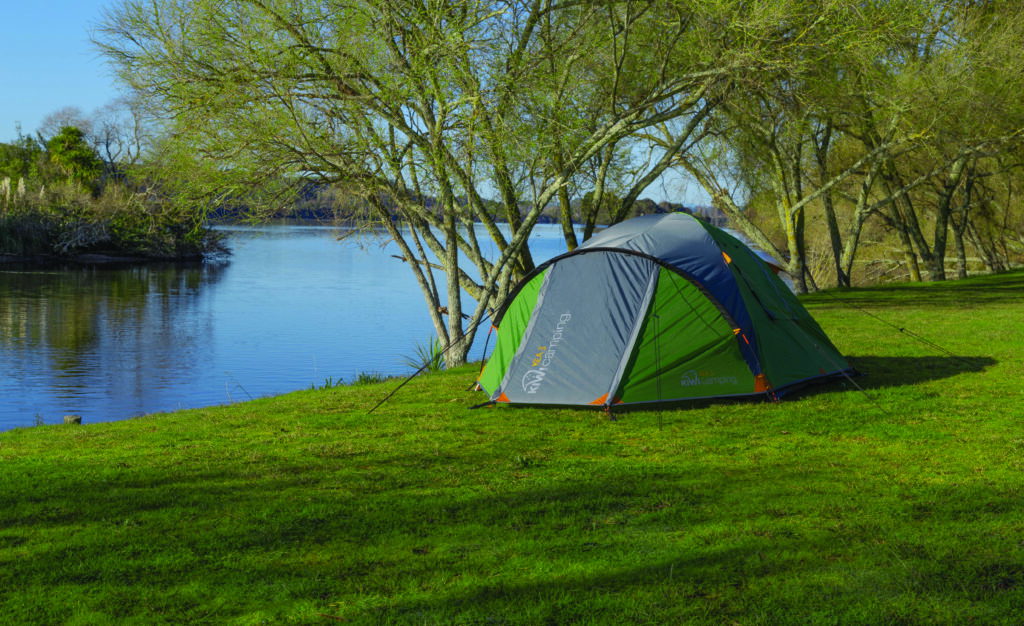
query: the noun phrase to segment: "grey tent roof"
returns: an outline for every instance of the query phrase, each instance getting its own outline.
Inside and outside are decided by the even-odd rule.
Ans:
[[[732,283],[732,275],[718,245],[712,240],[706,228],[693,217],[684,213],[673,213],[642,216],[625,221],[597,234],[581,245],[577,250],[617,248],[640,252],[662,261],[684,272],[712,291],[718,291],[715,287],[725,282]]]

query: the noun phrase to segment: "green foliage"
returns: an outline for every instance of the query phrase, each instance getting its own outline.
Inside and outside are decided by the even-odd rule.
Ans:
[[[0,434],[0,621],[21,624],[84,623],[623,624],[1015,624],[1024,620],[1024,487],[1024,441],[1020,433],[1024,272],[951,283],[849,290],[834,294],[880,318],[939,342],[955,356],[937,351],[823,293],[803,300],[838,346],[866,376],[855,379],[874,400],[841,383],[810,388],[781,402],[703,401],[668,410],[621,413],[614,422],[596,411],[522,407],[469,410],[481,394],[464,391],[478,372],[469,366],[415,379],[369,417],[385,386],[345,387],[82,427],[24,428]]]
[[[311,384],[310,390],[328,390],[345,385],[343,378],[333,379],[333,377],[327,377],[322,385],[318,386],[315,382]]]
[[[28,256],[51,253],[54,246],[54,234],[57,228],[57,220],[55,216],[41,211],[19,207],[12,210],[0,212],[0,254],[8,254],[22,256]]]
[[[440,371],[444,368],[444,350],[438,337],[432,336],[423,344],[417,343],[415,347],[415,354],[412,356],[406,356],[402,358],[402,363],[407,366],[415,370],[425,369],[426,372],[434,373]]]
[[[103,169],[103,162],[92,147],[85,140],[84,132],[73,126],[64,126],[46,144],[47,152],[51,161],[67,176],[68,180],[88,187],[92,186]]]
[[[389,381],[393,378],[376,371],[364,371],[357,374],[354,380],[348,383],[342,378],[326,377],[322,385],[312,383],[310,389],[316,391],[329,390],[349,386],[359,386],[374,385]]]
[[[382,373],[377,371],[363,371],[358,374],[352,385],[357,386],[361,386],[378,384],[391,379]]]
[[[19,127],[14,143],[0,143],[0,179],[9,178],[13,189],[17,188],[18,181],[37,178],[39,170],[39,163],[43,153],[42,147],[32,137],[23,135]]]

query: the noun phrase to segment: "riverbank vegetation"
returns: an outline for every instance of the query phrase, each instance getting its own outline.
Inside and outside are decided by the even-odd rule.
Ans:
[[[225,252],[218,235],[208,227],[204,210],[182,206],[164,192],[136,160],[137,152],[133,150],[112,149],[114,131],[107,128],[105,158],[101,154],[90,120],[72,112],[71,116],[57,111],[58,126],[48,138],[40,132],[36,138],[19,133],[13,142],[0,144],[0,260],[66,261],[71,260],[200,260],[209,255]],[[75,123],[90,129],[86,132]]]
[[[328,387],[245,403],[150,416],[115,423],[25,428],[0,434],[0,615],[5,623],[222,623],[483,624],[962,623],[1015,624],[1024,619],[1024,467],[1020,423],[1024,305],[1024,272],[962,280],[826,292],[803,299],[836,344],[866,376],[851,381],[811,388],[778,404],[757,401],[699,402],[664,410],[621,413],[614,422],[598,411],[530,408],[469,409],[481,396],[466,389],[478,371],[469,366],[416,378],[370,417],[366,412],[397,384]],[[941,347],[914,340],[903,328]]]

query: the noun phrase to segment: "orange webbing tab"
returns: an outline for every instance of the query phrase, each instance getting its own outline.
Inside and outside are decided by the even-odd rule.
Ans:
[[[617,397],[613,396],[611,402],[608,402],[608,394],[606,393],[597,399],[591,402],[590,405],[600,405],[607,404],[609,405],[614,404],[619,404],[623,401]]]
[[[722,254],[727,264],[729,264],[732,262],[731,258],[728,254],[723,251],[722,250]]]
[[[504,392],[502,392],[495,402],[501,402],[510,403],[510,400]]]
[[[774,403],[779,404],[781,399],[774,393],[773,387],[763,373],[757,375],[755,379],[755,392],[765,392]]]

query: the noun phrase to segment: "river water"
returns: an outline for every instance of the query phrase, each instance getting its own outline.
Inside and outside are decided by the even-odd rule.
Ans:
[[[228,260],[189,265],[170,264],[129,267],[31,267],[0,265],[0,430],[45,423],[61,423],[65,414],[81,414],[85,423],[123,419],[143,414],[234,402],[323,385],[327,379],[351,381],[362,372],[398,375],[413,371],[402,361],[434,335],[422,294],[409,268],[393,257],[398,247],[372,236],[338,238],[347,232],[339,227],[275,224],[224,227],[233,254]],[[538,225],[530,244],[537,262],[566,251],[558,226]],[[485,333],[481,332],[470,358],[479,360]]]

